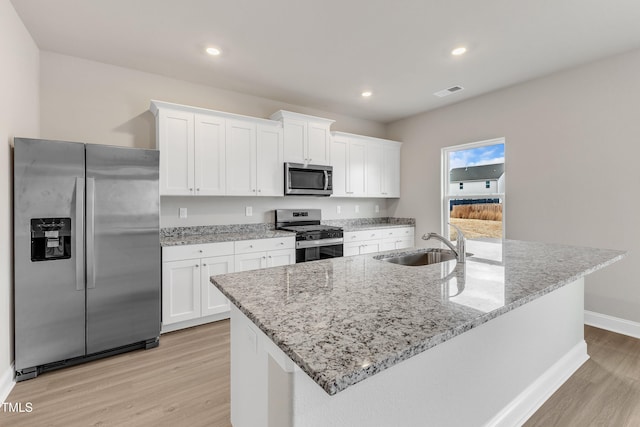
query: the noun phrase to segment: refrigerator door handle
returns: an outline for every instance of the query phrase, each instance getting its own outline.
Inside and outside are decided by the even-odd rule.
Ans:
[[[76,290],[80,291],[84,291],[85,284],[84,269],[84,200],[85,196],[84,179],[83,177],[76,177],[76,189],[75,218],[76,224],[75,232],[76,262]]]
[[[95,222],[94,214],[95,214],[95,178],[87,178],[86,181],[87,188],[86,197],[86,255],[87,277],[87,289],[91,289],[95,288],[95,263],[94,244]]]

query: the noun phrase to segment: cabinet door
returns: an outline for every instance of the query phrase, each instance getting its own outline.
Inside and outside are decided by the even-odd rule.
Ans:
[[[384,197],[400,197],[400,145],[388,145],[383,148],[384,170],[383,189],[382,187]]]
[[[338,137],[334,137],[331,144],[332,151],[331,155],[333,170],[333,196],[348,196],[347,169],[348,139]]]
[[[189,260],[164,262],[162,266],[162,289],[163,293],[162,304],[162,324],[169,324],[192,319],[199,318],[201,312],[200,259]]]
[[[267,252],[267,267],[271,267],[282,266],[286,265],[295,264],[295,249],[284,249],[286,250],[272,251]]]
[[[223,274],[234,272],[234,255],[223,256],[207,258],[202,259],[201,278],[200,277],[202,298],[201,303],[201,316],[206,316],[230,311],[229,301],[210,281],[210,277],[214,275]]]
[[[383,168],[384,159],[383,156],[383,147],[381,143],[371,142],[366,145],[366,191],[368,196],[375,197],[382,197]]]
[[[226,159],[225,154],[225,120],[219,117],[195,114],[195,145],[194,168],[195,195],[225,195],[225,163]]]
[[[361,141],[351,140],[348,146],[348,176],[347,180],[348,184],[348,192],[351,196],[358,197],[366,196],[365,185],[366,180],[365,167],[365,143]]]
[[[308,138],[307,133],[307,121],[288,119],[283,122],[284,134],[284,162],[305,163],[307,160],[307,142]]]
[[[378,241],[368,241],[363,243],[363,245],[360,250],[360,254],[366,254],[379,252],[380,250],[379,245],[380,247],[380,242]]]
[[[239,254],[235,255],[235,268],[237,272],[252,270],[263,268],[267,267],[267,252],[256,252],[252,253]]]
[[[241,121],[239,120],[226,120],[226,179],[227,195],[237,195],[248,196],[257,194],[256,183],[256,127],[255,123]]]
[[[283,138],[283,131],[281,127],[277,126],[258,125],[257,128],[257,190],[259,196],[284,196],[284,181],[283,183],[284,171]]]
[[[157,133],[158,148],[160,152],[160,195],[194,195],[194,173],[193,169],[194,153],[194,114],[168,110],[160,110],[158,114]]]
[[[361,242],[353,242],[349,243],[344,243],[343,248],[343,256],[352,256],[359,255],[362,244]]]
[[[307,132],[308,138],[307,161],[312,164],[323,165],[330,165],[331,138],[329,125],[310,122],[308,124]]]

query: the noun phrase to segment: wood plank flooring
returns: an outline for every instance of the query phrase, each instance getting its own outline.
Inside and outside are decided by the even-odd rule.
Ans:
[[[229,419],[229,321],[226,320],[162,335],[159,347],[149,350],[139,350],[69,368],[43,374],[34,379],[16,384],[6,401],[10,402],[33,403],[32,413],[0,413],[0,426],[23,427],[58,426],[62,427],[109,426],[148,426],[231,427]]]
[[[0,411],[0,426],[30,427],[51,426],[69,427],[100,426],[185,426],[230,427],[229,412],[229,321],[223,321],[162,335],[159,348],[145,351],[141,350],[41,375],[37,378],[17,384],[6,402],[32,402],[32,413],[8,413]],[[591,357],[526,423],[526,427],[564,427],[581,426],[630,427],[640,426],[640,340],[586,326],[585,337]]]

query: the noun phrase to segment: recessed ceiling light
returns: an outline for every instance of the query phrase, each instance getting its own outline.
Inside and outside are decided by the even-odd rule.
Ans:
[[[372,96],[372,92],[370,91],[365,91],[363,92],[362,92],[361,96],[367,98],[367,97],[371,97]]]
[[[451,52],[452,55],[457,56],[464,54],[467,50],[465,47],[458,47],[454,49]]]
[[[210,47],[206,49],[206,53],[213,56],[218,56],[223,52],[218,48],[214,47]]]

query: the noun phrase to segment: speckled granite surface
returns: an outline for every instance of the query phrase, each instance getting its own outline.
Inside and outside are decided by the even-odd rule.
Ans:
[[[345,232],[382,228],[404,227],[409,226],[415,226],[415,218],[409,218],[381,217],[379,218],[362,218],[339,220],[322,220],[323,224],[342,227]]]
[[[177,227],[171,228],[163,228],[160,232],[160,238],[161,246],[172,246],[194,244],[236,241],[282,237],[288,237],[294,235],[293,233],[274,229],[274,224],[264,223],[258,224],[240,224],[209,226]]]
[[[506,241],[499,243],[468,241],[468,251],[477,254],[462,265],[452,261],[421,267],[402,266],[375,259],[378,254],[339,258],[252,271],[215,276],[210,280],[306,373],[330,395],[337,393],[353,384],[484,323],[622,258],[625,253],[621,251],[583,248],[519,241]]]

